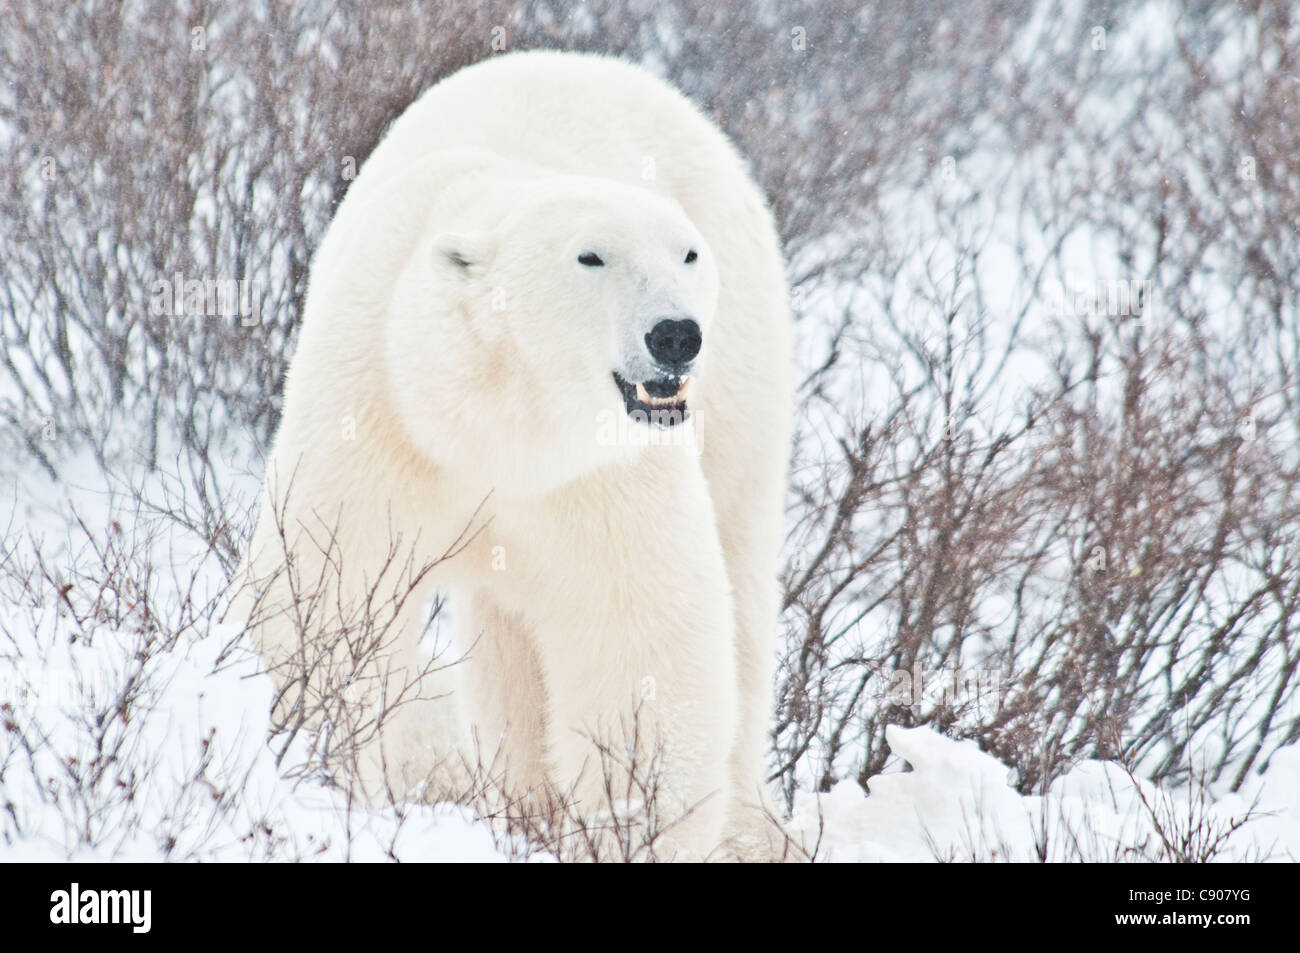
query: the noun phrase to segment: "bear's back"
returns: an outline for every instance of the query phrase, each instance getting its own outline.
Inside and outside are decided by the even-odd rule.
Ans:
[[[638,66],[600,55],[541,51],[509,54],[482,61],[445,79],[426,92],[396,122],[364,166],[356,188],[367,178],[382,181],[439,149],[482,148],[506,157],[569,173],[599,176],[644,187],[675,197],[691,215],[695,207],[716,209],[730,197],[748,206],[763,203],[739,155],[721,132],[680,93]],[[737,186],[751,194],[737,197]]]

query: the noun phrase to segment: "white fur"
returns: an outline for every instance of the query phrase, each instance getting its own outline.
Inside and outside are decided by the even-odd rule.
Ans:
[[[664,799],[695,811],[673,836],[694,855],[707,855],[727,837],[743,853],[760,841],[779,550],[791,413],[790,324],[778,239],[763,198],[726,139],[679,94],[641,69],[609,58],[528,52],[503,56],[466,69],[435,86],[401,116],[354,181],[317,254],[248,567],[251,579],[266,578],[284,564],[271,507],[282,509],[297,569],[320,567],[307,533],[338,528],[341,606],[375,585],[393,534],[417,566],[469,541],[425,578],[418,591],[449,591],[458,629],[465,689],[455,698],[485,748],[500,743],[516,783],[577,783],[582,803],[597,801],[590,736],[612,739],[640,703],[643,734],[663,744]],[[637,363],[644,332],[663,314],[691,315],[701,324],[704,344],[691,385],[692,422],[667,432],[629,421],[610,372]],[[407,711],[383,741],[389,776],[410,783],[451,747],[468,744],[454,708],[430,701]],[[414,670],[419,598],[404,607],[388,673]],[[269,658],[291,650],[298,632],[284,620],[261,624],[256,635]],[[607,266],[584,269],[575,258],[597,248]],[[400,590],[399,571],[378,582]]]

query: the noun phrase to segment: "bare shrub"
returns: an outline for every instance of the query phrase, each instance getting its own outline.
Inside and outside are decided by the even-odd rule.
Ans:
[[[1294,59],[1300,33],[1288,14],[1260,14],[1266,29],[1222,12],[1187,14],[1141,74],[1125,73],[1132,60],[1111,54],[1089,17],[1096,15],[1115,45],[1140,4],[1083,14],[1048,4],[999,65],[1011,74],[968,152],[934,168],[932,181],[899,197],[904,213],[880,224],[883,237],[906,235],[902,222],[929,223],[917,243],[866,269],[853,293],[840,295],[805,386],[795,466],[786,606],[788,645],[779,691],[775,774],[789,796],[806,778],[823,790],[850,772],[863,780],[886,766],[885,724],[929,724],[971,738],[1016,769],[1022,791],[1040,790],[1079,757],[1134,759],[1147,777],[1184,783],[1190,751],[1207,760],[1209,781],[1234,788],[1275,749],[1297,738],[1294,618],[1298,585],[1293,346],[1296,295],[1289,224],[1297,210],[1288,124],[1271,121],[1285,101],[1274,65]],[[918,670],[939,688],[974,672],[991,675],[989,685],[926,693],[916,687]],[[903,704],[890,697],[891,678],[909,675]],[[1249,173],[1269,154],[1269,185]],[[1130,27],[1129,42],[1154,42],[1159,35]]]
[[[192,645],[204,644],[202,675],[233,662],[234,645],[210,634],[222,593],[202,564],[173,576],[174,566],[160,565],[155,549],[164,531],[128,500],[104,527],[77,518],[65,540],[46,541],[11,529],[0,542],[0,596],[7,609],[0,617],[0,717],[0,839],[10,844],[25,840],[50,842],[70,856],[112,852],[122,845],[152,841],[159,856],[180,860],[202,858],[214,847],[217,828],[240,830],[248,858],[280,856],[288,837],[244,799],[248,765],[238,757],[231,738],[187,737],[168,747],[161,741],[170,717],[158,707],[173,680],[194,673],[185,660]]]

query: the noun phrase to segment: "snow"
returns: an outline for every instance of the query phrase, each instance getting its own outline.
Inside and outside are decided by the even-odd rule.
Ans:
[[[64,605],[32,603],[12,588],[0,595],[0,706],[8,722],[0,738],[0,861],[304,860],[501,862],[511,846],[460,806],[404,804],[400,810],[349,803],[345,793],[316,779],[287,777],[289,767],[304,760],[304,752],[291,748],[280,766],[268,741],[273,686],[236,627],[205,620],[175,640],[159,640],[136,613],[100,624],[75,622]],[[90,480],[61,502],[55,488],[23,485],[11,525],[23,525],[44,541],[43,558],[75,579],[78,548],[73,530],[60,540],[75,511],[92,531],[116,523],[148,541],[150,573],[135,571],[130,578],[151,580],[157,588],[135,598],[163,614],[154,629],[186,624],[182,594],[203,605],[224,587],[224,576],[201,542],[179,526],[123,512],[100,480]],[[101,718],[129,686],[136,698],[130,719]],[[101,777],[87,777],[98,752],[115,750]],[[43,741],[27,756],[17,742],[16,733]],[[23,553],[8,540],[4,549],[9,558]]]
[[[880,774],[868,780],[868,795],[854,781],[841,781],[825,794],[800,793],[792,822],[810,844],[821,834],[818,857],[831,862],[925,862],[938,860],[1032,862],[1170,860],[1160,831],[1176,845],[1225,836],[1214,861],[1294,861],[1300,857],[1300,744],[1287,747],[1273,757],[1269,770],[1245,791],[1202,802],[1200,791],[1166,791],[1131,775],[1114,762],[1084,761],[1054,782],[1043,796],[1022,796],[1009,784],[1010,770],[970,741],[950,740],[932,729],[891,726],[885,733],[892,752],[912,766],[910,771]]]
[[[272,685],[236,629],[201,614],[180,639],[152,644],[136,617],[78,625],[61,605],[28,605],[13,591],[0,593],[5,607],[0,656],[0,701],[20,728],[38,728],[45,741],[26,771],[8,733],[0,734],[0,861],[240,860],[501,862],[527,855],[461,806],[431,805],[376,808],[349,802],[343,792],[317,778],[286,775],[301,753],[292,749],[280,766],[267,742]],[[1215,860],[1300,858],[1300,744],[1283,749],[1237,793],[1167,791],[1131,776],[1118,765],[1086,760],[1058,779],[1040,796],[1023,796],[1010,785],[1012,771],[969,741],[952,740],[928,728],[891,727],[886,732],[895,767],[869,779],[866,792],[853,781],[842,781],[826,794],[799,793],[790,827],[825,860],[836,862],[1169,859],[1159,829],[1177,843],[1184,831],[1226,832]],[[91,530],[117,522],[148,542],[150,605],[163,607],[159,627],[186,622],[175,609],[185,591],[201,604],[220,589],[224,576],[199,540],[186,529],[125,512],[101,480],[88,480],[67,499],[48,487],[22,486],[10,525],[23,525],[45,541],[47,558],[66,567],[76,567],[76,533],[68,528],[74,510]],[[147,649],[137,717],[96,743],[92,714],[112,705]],[[121,746],[121,755],[102,784],[73,783],[64,765],[93,760],[95,743]],[[117,795],[115,771],[136,785],[130,801]]]

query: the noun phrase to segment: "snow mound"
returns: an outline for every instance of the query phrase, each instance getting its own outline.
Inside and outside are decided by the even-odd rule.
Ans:
[[[853,781],[842,781],[826,794],[801,793],[797,798],[792,825],[812,845],[821,833],[818,857],[835,862],[1011,861],[1165,861],[1179,859],[1231,861],[1294,860],[1300,856],[1300,744],[1283,749],[1272,758],[1268,771],[1241,791],[1215,798],[1203,788],[1166,791],[1110,762],[1084,761],[1051,784],[1045,796],[1023,796],[1012,787],[1009,769],[971,742],[949,739],[931,729],[890,726],[885,733],[892,752],[911,766],[911,771],[880,774],[869,779],[866,793]]]

